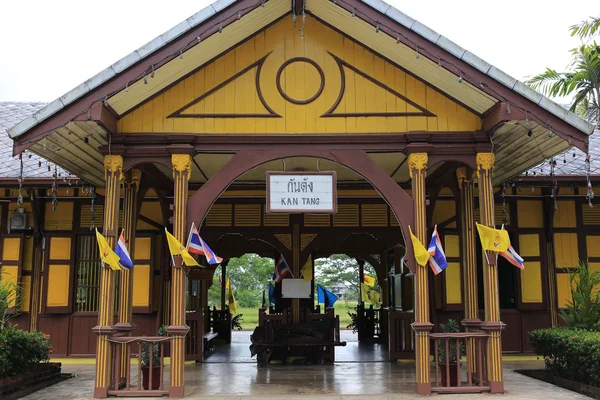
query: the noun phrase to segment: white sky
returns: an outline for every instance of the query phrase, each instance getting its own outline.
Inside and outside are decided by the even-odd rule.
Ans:
[[[130,0],[79,1],[71,0],[30,0],[26,1],[4,1],[0,8],[0,101],[52,101],[116,61],[190,16],[213,1],[169,0],[165,2]],[[555,0],[507,0],[492,2],[485,0],[464,0],[457,2],[442,0],[387,0],[395,7],[516,78],[523,80],[528,76],[541,72],[548,66],[562,71],[569,62],[569,50],[579,43],[569,36],[568,27],[589,17],[600,15],[600,2],[596,0],[561,1]]]

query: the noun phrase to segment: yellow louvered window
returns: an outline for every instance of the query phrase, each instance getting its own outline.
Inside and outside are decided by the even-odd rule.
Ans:
[[[388,226],[388,208],[387,204],[362,204],[362,226],[369,227],[383,227]]]
[[[235,226],[244,226],[257,227],[261,225],[261,204],[235,204]]]
[[[211,208],[206,217],[206,226],[232,226],[232,204],[214,204]]]
[[[359,224],[359,219],[358,204],[339,204],[338,207],[338,212],[333,216],[334,226],[347,226],[345,227],[358,226]]]

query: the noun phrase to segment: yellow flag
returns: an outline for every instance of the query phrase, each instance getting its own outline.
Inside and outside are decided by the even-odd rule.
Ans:
[[[411,238],[413,246],[413,250],[417,263],[422,266],[426,266],[427,263],[430,257],[430,255],[426,249],[416,236],[412,232],[409,225],[409,231]]]
[[[96,236],[99,248],[100,254],[101,259],[103,263],[109,266],[113,270],[119,270],[121,269],[119,264],[120,258],[111,248],[108,243],[105,237],[101,234],[99,232],[96,227]]]
[[[237,314],[236,303],[233,293],[229,278],[228,280],[227,278],[226,285],[226,286],[229,290],[229,308],[230,314]]]
[[[193,266],[200,266],[187,250],[173,235],[168,232],[165,227],[166,236],[170,252],[172,256],[177,255],[181,256],[186,266],[190,267]]]
[[[312,260],[310,255],[307,261],[302,268],[300,272],[304,280],[308,281],[312,281],[313,276],[312,275]]]
[[[369,286],[375,286],[375,278],[374,278],[370,276],[364,275],[364,283]]]
[[[479,235],[483,250],[498,252],[506,252],[510,246],[510,240],[507,230],[500,230],[492,228],[476,223]]]
[[[371,287],[364,283],[361,283],[361,297],[362,301],[366,303],[370,303],[374,305],[379,305],[380,303],[380,294],[377,290],[372,287]]]

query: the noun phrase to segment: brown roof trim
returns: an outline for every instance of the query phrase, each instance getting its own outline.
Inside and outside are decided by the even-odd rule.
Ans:
[[[64,124],[78,115],[85,112],[93,103],[105,98],[107,94],[119,91],[125,86],[126,82],[134,82],[145,72],[149,72],[149,65],[153,64],[161,66],[178,56],[168,57],[179,51],[183,44],[188,43],[197,38],[198,31],[204,31],[211,32],[204,37],[206,38],[220,31],[217,24],[225,11],[235,14],[238,10],[242,16],[254,10],[243,10],[256,3],[256,0],[239,0],[219,11],[192,29],[187,31],[177,38],[166,44],[156,51],[115,76],[105,83],[95,88],[22,134],[14,139],[13,156],[28,148],[36,142],[49,135],[58,127]],[[237,21],[237,17],[233,16],[221,25],[225,27]],[[196,45],[191,45],[187,49],[194,47]],[[260,3],[255,7],[261,7]]]
[[[480,71],[474,67],[391,18],[365,4],[359,0],[346,0],[343,2],[333,2],[334,4],[350,13],[355,9],[359,11],[355,13],[357,17],[376,28],[371,21],[361,17],[366,14],[373,20],[380,21],[379,31],[387,34],[396,40],[396,34],[390,31],[386,26],[390,27],[408,38],[423,50],[420,54],[432,61],[438,63],[438,58],[434,59],[428,54],[438,54],[442,59],[450,60],[464,72],[463,79],[477,87],[484,92],[500,101],[505,100],[498,97],[497,92],[508,101],[516,105],[539,115],[539,119],[529,114],[529,119],[538,123],[543,126],[551,125],[556,129],[555,133],[567,141],[567,136],[558,130],[567,132],[575,139],[573,145],[585,152],[587,151],[588,139],[587,135],[530,100]],[[448,69],[442,62],[442,67],[455,74],[458,72]],[[512,111],[523,115],[524,113],[517,109]],[[483,87],[479,87],[479,82],[483,82]],[[400,41],[408,46],[403,40]],[[477,81],[470,79],[474,77]]]

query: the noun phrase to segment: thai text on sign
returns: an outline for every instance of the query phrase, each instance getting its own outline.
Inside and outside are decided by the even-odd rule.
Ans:
[[[334,171],[329,172],[299,173],[273,172],[267,172],[267,212],[283,212],[288,213],[292,212],[303,213],[334,213],[337,211],[336,186],[336,176]]]

